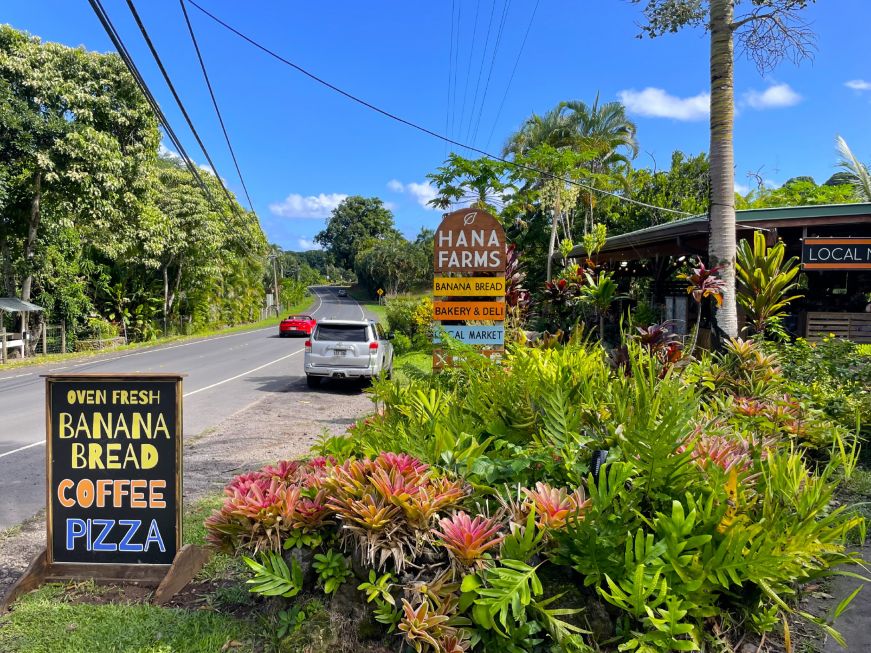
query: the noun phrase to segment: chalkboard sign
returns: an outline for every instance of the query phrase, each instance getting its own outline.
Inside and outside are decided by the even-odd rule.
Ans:
[[[111,564],[171,564],[180,544],[182,420],[181,407],[181,378],[177,375],[128,374],[124,375],[51,375],[46,378],[47,405],[48,563]]]

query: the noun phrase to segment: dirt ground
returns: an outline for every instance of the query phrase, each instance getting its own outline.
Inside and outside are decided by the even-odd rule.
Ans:
[[[329,382],[314,391],[307,388],[305,378],[289,380],[287,386],[279,392],[264,393],[264,397],[252,403],[211,429],[186,439],[184,454],[183,492],[185,504],[189,505],[206,494],[221,490],[232,476],[277,460],[302,457],[325,432],[341,434],[359,418],[373,411],[374,405],[358,384]],[[44,511],[22,524],[0,534],[0,598],[4,595],[46,542]]]

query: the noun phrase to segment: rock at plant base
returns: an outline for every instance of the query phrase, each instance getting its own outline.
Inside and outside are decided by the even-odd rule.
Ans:
[[[614,622],[606,607],[597,596],[586,590],[579,581],[575,582],[572,578],[567,579],[559,576],[555,567],[545,565],[546,571],[541,574],[546,592],[546,596],[563,595],[549,607],[564,609],[581,609],[578,613],[561,617],[565,621],[591,632],[590,637],[596,642],[603,642],[614,636]]]
[[[384,627],[375,620],[371,604],[367,604],[365,594],[357,590],[355,582],[351,581],[343,584],[335,593],[332,598],[329,609],[332,623],[339,628],[349,631],[349,635],[361,641],[370,641],[382,638],[385,632]]]
[[[295,547],[283,552],[283,557],[288,566],[291,567],[291,561],[295,560],[300,567],[303,575],[303,587],[308,590],[314,589],[317,579],[317,574],[313,567],[314,553],[311,549]]]

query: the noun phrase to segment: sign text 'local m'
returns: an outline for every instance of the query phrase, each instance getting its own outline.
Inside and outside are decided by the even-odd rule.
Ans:
[[[48,556],[49,563],[171,564],[180,544],[181,444],[181,378],[173,375],[120,375],[106,376],[71,375],[47,377],[48,512],[49,528]]]
[[[871,269],[871,238],[824,238],[805,238],[802,245],[802,265],[804,269],[816,270],[852,270]]]

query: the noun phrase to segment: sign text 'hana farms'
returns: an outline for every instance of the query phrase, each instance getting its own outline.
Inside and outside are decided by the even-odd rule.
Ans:
[[[181,378],[125,375],[102,378],[70,375],[66,377],[48,377],[49,533],[49,553],[51,562],[170,564],[179,546],[179,515],[181,435]]]
[[[484,211],[476,209],[464,209],[447,214],[439,225],[434,237],[434,267],[436,272],[496,272],[505,270],[505,237],[503,227],[495,217]]]
[[[449,336],[459,341],[464,344],[475,345],[503,345],[505,335],[504,326],[456,326],[446,325],[439,327],[437,326],[435,330],[434,342],[442,342],[438,332],[442,330]]]
[[[502,297],[505,293],[505,277],[435,277],[433,287],[434,296]]]
[[[436,301],[433,305],[433,319],[437,321],[465,321],[492,320],[499,321],[505,319],[505,302],[470,302]]]

